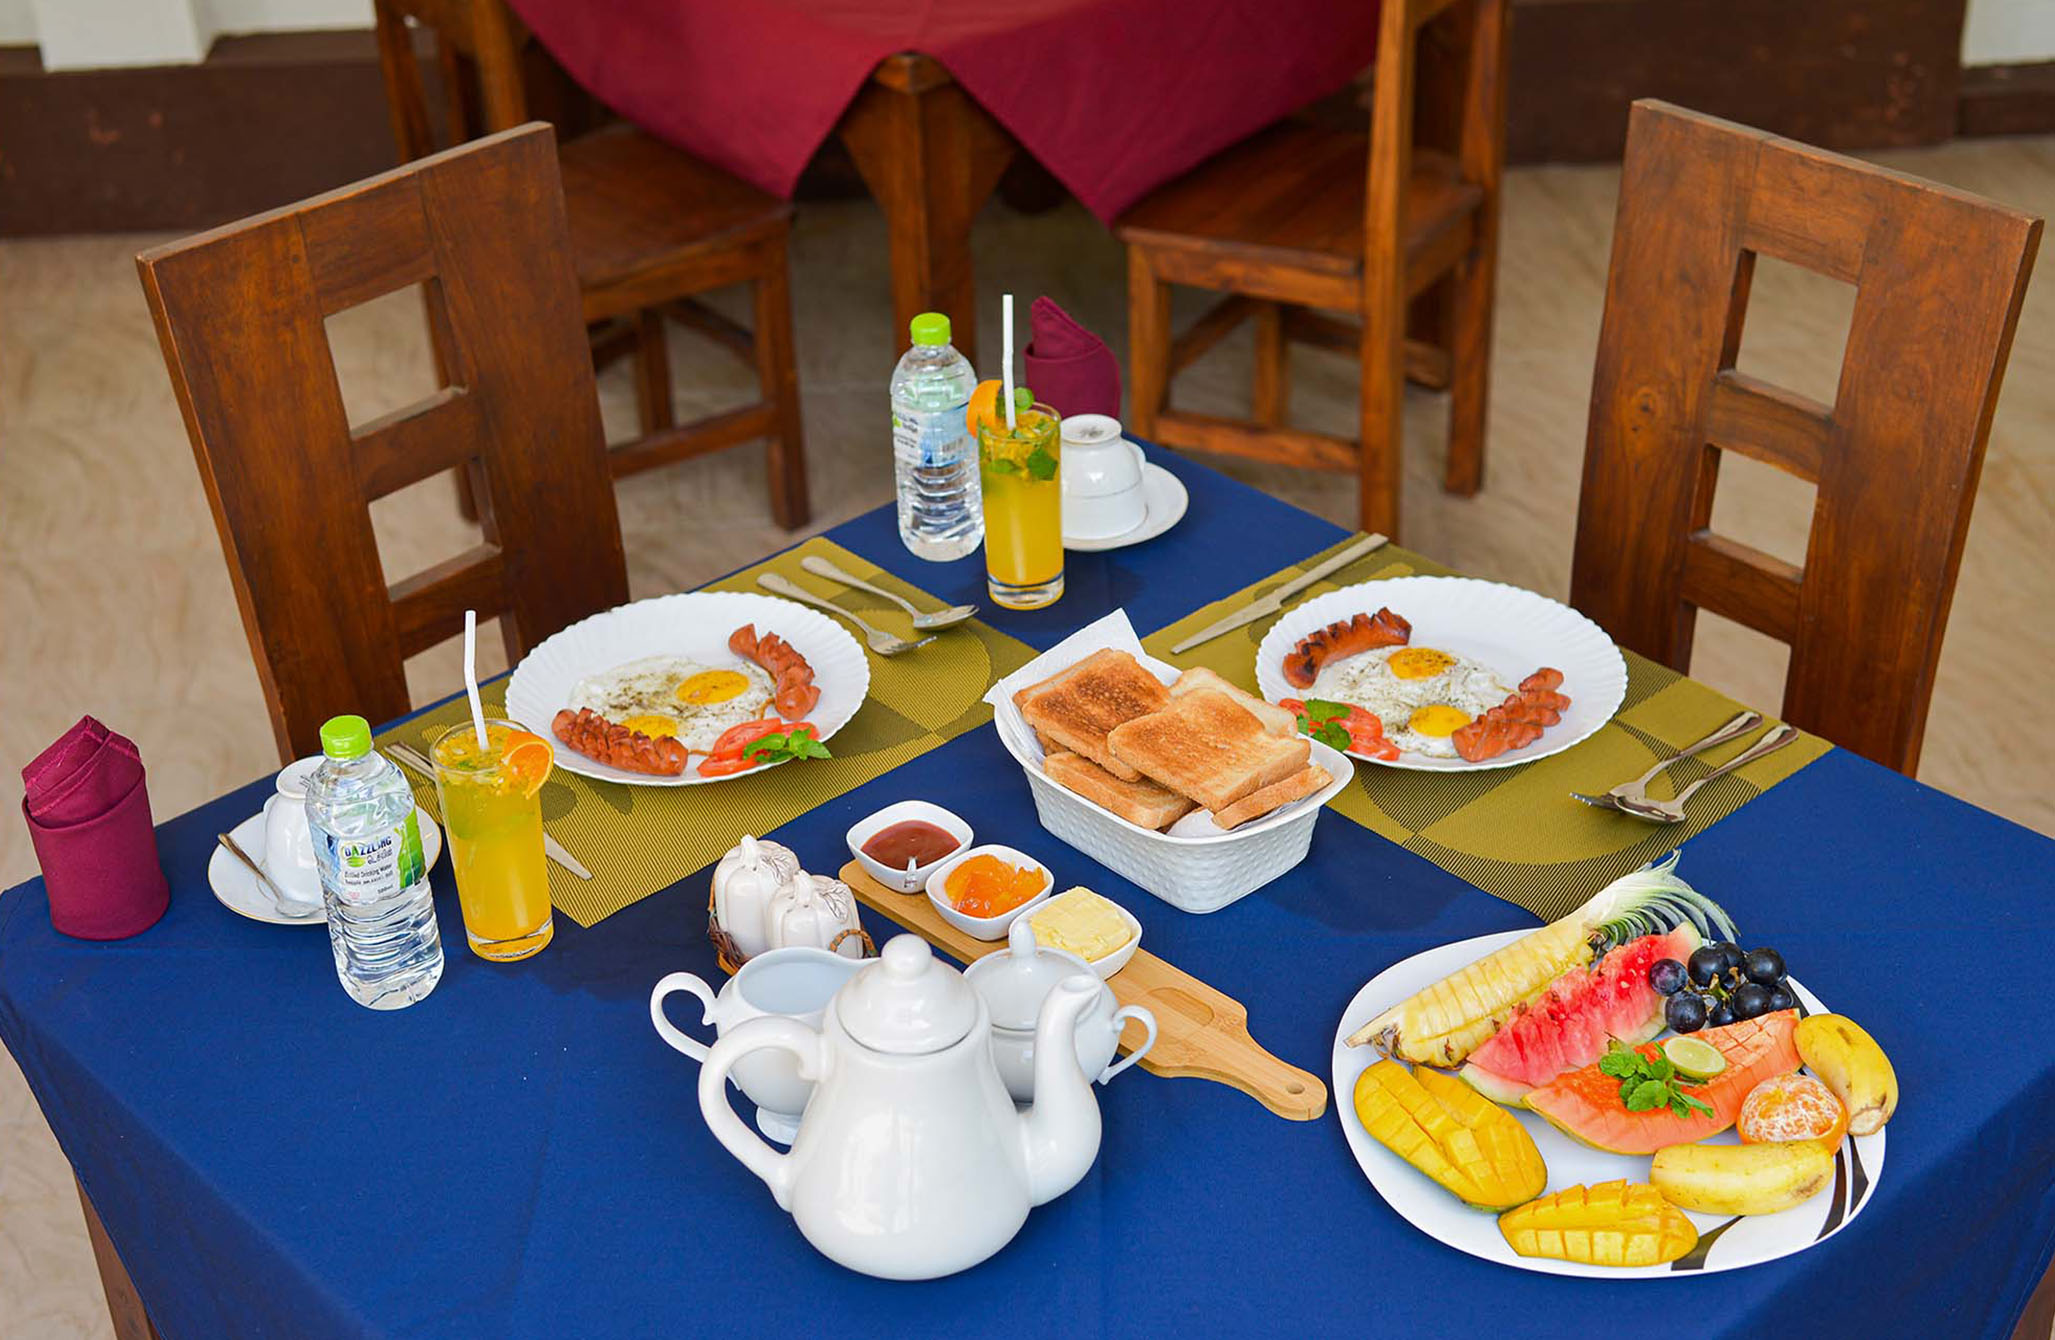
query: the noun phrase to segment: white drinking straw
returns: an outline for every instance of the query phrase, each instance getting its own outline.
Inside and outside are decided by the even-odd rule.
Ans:
[[[1016,430],[1015,391],[1013,368],[1013,294],[1007,293],[1002,296],[1002,382],[1005,416],[1009,432]]]
[[[463,667],[469,704],[480,751],[488,750],[489,746],[476,669],[477,622],[475,609],[467,609],[465,615]]]

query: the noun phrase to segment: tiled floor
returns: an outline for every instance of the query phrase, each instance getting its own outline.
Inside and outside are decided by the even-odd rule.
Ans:
[[[99,715],[142,745],[157,815],[167,817],[277,765],[261,699],[214,532],[130,259],[151,237],[98,238],[0,243],[0,598],[11,619],[0,649],[0,811],[16,806],[19,765],[84,711]],[[1593,353],[1599,322],[1618,172],[1598,168],[1518,170],[1509,177],[1486,491],[1467,501],[1439,493],[1440,401],[1422,392],[1409,401],[1406,542],[1473,573],[1564,594]],[[2043,831],[2055,832],[2055,757],[2035,704],[2055,682],[2055,278],[2047,267],[2025,304],[1962,571],[1929,728],[1922,779]],[[874,207],[858,201],[802,208],[794,252],[801,374],[818,527],[834,523],[890,497],[884,385],[890,368],[884,232]],[[67,1167],[11,1060],[0,1060],[0,1336],[102,1336],[108,1327]],[[760,456],[752,450],[639,476],[620,489],[633,591],[637,597],[690,587],[789,541],[766,520]],[[997,293],[1050,294],[1122,347],[1125,267],[1118,246],[1076,207],[1029,219],[992,207],[977,234],[984,349],[997,350]],[[1767,264],[1757,278],[1742,365],[1830,399],[1851,300],[1842,285]],[[413,400],[429,385],[417,305],[402,294],[335,319],[337,363],[356,417]],[[1884,162],[2048,215],[2055,214],[2055,140],[2025,138],[1884,155]],[[1730,463],[1715,522],[1736,536],[1795,559],[1802,554],[1810,491],[1773,471]],[[442,481],[430,481],[378,508],[388,571],[408,572],[468,544]],[[1775,646],[1731,624],[1702,632],[1695,671],[1740,699],[1775,705],[1783,658]],[[1353,433],[1354,373],[1350,360],[1301,351],[1294,366],[1295,412],[1306,425]],[[681,333],[673,340],[684,412],[744,396],[742,369]],[[1178,383],[1185,404],[1230,409],[1246,402],[1247,336],[1212,353]],[[1354,487],[1341,478],[1235,465],[1232,472],[1338,521],[1352,520]],[[417,695],[438,695],[456,684],[453,648],[442,647],[409,667]],[[0,822],[0,886],[35,872],[21,824]],[[603,386],[610,422],[625,430],[632,403],[619,375]]]

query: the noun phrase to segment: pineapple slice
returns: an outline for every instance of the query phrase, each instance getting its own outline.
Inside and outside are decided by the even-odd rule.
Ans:
[[[1698,1233],[1688,1217],[1664,1199],[1655,1186],[1620,1181],[1568,1188],[1506,1212],[1498,1221],[1506,1241],[1519,1255],[1565,1260],[1588,1265],[1639,1267],[1667,1263],[1687,1255],[1697,1245]]]
[[[1537,1146],[1517,1119],[1453,1077],[1425,1068],[1410,1073],[1401,1063],[1383,1059],[1365,1070],[1355,1086],[1354,1102],[1359,1118],[1371,1136],[1469,1205],[1496,1212],[1532,1199],[1544,1189],[1548,1175]]]

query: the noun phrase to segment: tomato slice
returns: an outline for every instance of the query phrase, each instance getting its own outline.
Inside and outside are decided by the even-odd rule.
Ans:
[[[740,758],[744,749],[750,744],[766,735],[786,731],[786,723],[778,718],[768,718],[738,724],[722,734],[709,752],[712,759]]]
[[[728,758],[711,757],[702,762],[696,771],[703,777],[721,777],[753,769],[758,766],[756,761],[739,756]]]

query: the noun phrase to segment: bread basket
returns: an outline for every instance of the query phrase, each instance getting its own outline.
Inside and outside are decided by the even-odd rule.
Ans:
[[[1048,677],[1105,646],[1126,650],[1166,684],[1176,679],[1178,670],[1143,653],[1124,611],[1117,611],[1074,634],[988,692],[1001,742],[1025,772],[1041,823],[1047,831],[1179,910],[1202,914],[1219,910],[1286,873],[1305,858],[1322,808],[1349,784],[1354,766],[1345,754],[1311,740],[1311,759],[1331,774],[1331,783],[1316,794],[1228,832],[1192,837],[1174,836],[1135,825],[1060,785],[1043,773],[1041,746],[1010,700],[1016,689]]]

